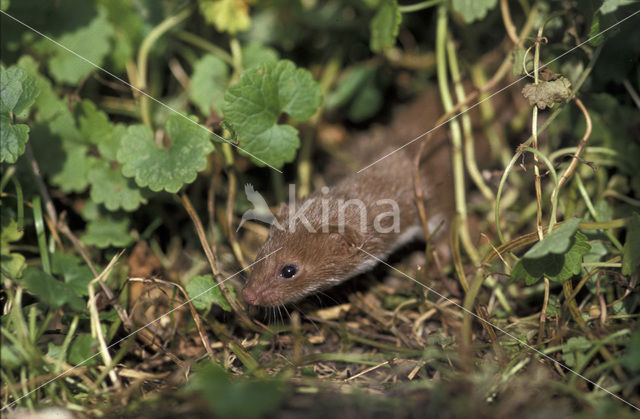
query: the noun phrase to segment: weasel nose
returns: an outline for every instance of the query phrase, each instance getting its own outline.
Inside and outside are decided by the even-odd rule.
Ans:
[[[249,304],[256,305],[258,304],[256,302],[258,297],[256,293],[250,289],[245,287],[242,291],[242,296],[245,302]]]

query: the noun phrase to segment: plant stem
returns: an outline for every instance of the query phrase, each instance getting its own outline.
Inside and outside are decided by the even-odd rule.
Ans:
[[[429,1],[424,1],[417,3],[409,5],[398,5],[398,10],[402,13],[407,13],[414,12],[422,10],[441,4],[445,0],[427,0]]]
[[[158,39],[169,30],[187,18],[191,14],[192,10],[188,8],[176,15],[168,17],[151,31],[143,41],[140,47],[137,60],[138,74],[136,87],[143,91],[146,91],[147,85],[147,79],[148,57],[151,48]],[[141,114],[143,123],[152,129],[149,105],[150,105],[149,98],[145,95],[140,95]]]
[[[195,46],[200,48],[213,54],[217,56],[226,62],[230,65],[234,64],[232,56],[227,52],[223,49],[201,37],[192,33],[182,30],[174,31],[173,34],[180,39]]]
[[[467,223],[467,213],[464,180],[464,165],[462,151],[462,142],[460,124],[455,118],[450,121],[452,152],[452,165],[454,181],[454,189],[456,212],[460,218],[460,231],[462,243],[474,264],[479,260],[479,256],[471,241]],[[438,9],[438,17],[436,33],[437,78],[442,101],[445,112],[450,112],[454,107],[448,84],[446,49],[446,40],[448,20],[446,6],[440,5]]]

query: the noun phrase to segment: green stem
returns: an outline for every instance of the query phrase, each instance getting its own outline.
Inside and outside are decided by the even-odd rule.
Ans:
[[[523,147],[522,150],[530,152],[534,154],[540,158],[545,164],[548,168],[555,186],[557,189],[558,181],[556,172],[548,158],[542,153],[538,150],[530,147]],[[552,203],[552,210],[551,221],[555,220],[556,216],[558,198],[557,193]],[[549,222],[547,234],[551,233],[553,231],[553,227],[555,223]]]
[[[20,183],[15,176],[14,178],[13,176],[12,181],[16,190],[17,212],[17,229],[21,232],[24,228],[24,202],[23,191]]]
[[[234,70],[234,74],[232,78],[233,81],[237,80],[242,72],[243,67],[242,60],[241,46],[237,38],[233,37],[230,41],[230,47],[232,54],[232,58]]]
[[[15,166],[12,165],[5,169],[4,173],[0,182],[0,194],[4,189],[4,188],[15,172],[16,170]]]
[[[42,263],[42,268],[47,274],[51,274],[51,268],[48,250],[46,244],[46,233],[44,225],[44,220],[42,212],[40,197],[39,196],[35,196],[32,201],[34,217],[34,221]]]
[[[467,111],[468,107],[466,106],[460,109],[464,139],[465,161],[468,173],[471,178],[485,198],[493,204],[494,198],[493,193],[484,181],[476,163],[475,155],[474,140],[470,115]],[[449,67],[454,84],[454,88],[458,102],[465,102],[466,96],[462,83],[459,66],[455,50],[455,45],[449,34],[446,44],[449,62]]]
[[[590,147],[584,150],[584,154],[603,154],[608,155],[614,157],[618,157],[618,152],[614,150],[608,148],[602,147]],[[572,155],[577,151],[577,147],[569,147],[565,148],[559,149],[549,155],[549,160],[553,162],[560,157],[564,155]]]
[[[418,11],[422,10],[441,4],[445,0],[427,0],[429,1],[424,1],[417,3],[409,5],[398,5],[398,8],[401,13],[409,13]]]
[[[479,260],[479,256],[471,241],[468,229],[467,214],[464,180],[464,164],[462,152],[462,138],[460,125],[456,118],[450,121],[452,152],[452,160],[454,183],[454,189],[456,212],[460,218],[460,223],[461,227],[460,232],[462,242],[468,254],[475,264]],[[438,16],[436,32],[437,79],[443,105],[445,112],[450,112],[454,106],[448,84],[447,69],[446,41],[448,21],[447,10],[446,5],[440,5],[438,9]]]
[[[593,218],[596,222],[600,222],[600,217],[595,208],[591,200],[583,182],[580,175],[576,173],[574,178],[579,191],[589,211]],[[620,252],[624,251],[621,243],[617,240],[609,230],[606,230],[605,233],[607,236]]]
[[[137,83],[140,90],[145,91],[147,87],[147,78],[148,56],[152,46],[159,38],[169,30],[187,18],[191,14],[192,10],[188,8],[179,13],[166,19],[153,29],[142,42],[138,55],[137,63],[138,69]],[[140,100],[142,121],[152,129],[149,106],[150,104],[149,99],[146,95],[141,95]]]
[[[197,47],[209,52],[217,56],[226,62],[230,65],[234,64],[232,56],[223,49],[201,37],[186,31],[181,30],[173,32],[178,38]]]

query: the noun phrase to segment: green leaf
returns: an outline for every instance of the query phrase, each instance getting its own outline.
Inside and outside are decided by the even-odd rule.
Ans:
[[[26,290],[38,298],[42,303],[55,309],[60,308],[67,303],[74,311],[86,311],[85,301],[76,294],[73,288],[67,284],[57,280],[52,276],[37,268],[29,266],[25,269],[21,280]]]
[[[47,352],[47,356],[53,359],[58,359],[62,358],[63,361],[66,361],[66,357],[63,353],[63,349],[62,345],[56,345],[52,342],[48,342],[47,346],[48,350]]]
[[[79,334],[73,341],[69,347],[68,362],[73,365],[81,364],[84,366],[89,366],[97,364],[98,360],[94,355],[98,352],[99,348],[97,339],[93,338],[90,334]]]
[[[4,114],[0,114],[0,129],[1,133],[0,138],[0,162],[15,163],[20,156],[24,153],[29,136],[29,127],[24,124],[12,124],[8,115],[3,113]]]
[[[396,0],[382,0],[378,6],[378,10],[370,23],[370,47],[372,51],[379,52],[386,48],[394,45],[402,18],[402,15],[400,11]]]
[[[577,223],[572,223],[566,228],[568,222],[539,242],[517,262],[512,271],[511,276],[511,281],[525,280],[526,285],[533,285],[544,276],[555,282],[563,282],[580,273],[583,256],[588,253],[591,247],[586,236],[581,232],[576,230],[571,236],[567,236],[575,226],[577,229]],[[553,237],[562,227],[566,227],[560,233]]]
[[[5,11],[9,8],[10,4],[10,0],[0,0],[0,10]]]
[[[331,110],[347,104],[351,99],[357,95],[363,85],[366,85],[373,77],[376,71],[375,68],[368,66],[358,66],[347,71],[347,72],[338,82],[334,90],[328,94],[325,103],[325,108]]]
[[[565,363],[572,368],[576,368],[582,365],[586,359],[586,352],[590,349],[592,345],[590,341],[584,337],[573,337],[568,339],[567,343],[562,346],[562,358]]]
[[[563,223],[561,226],[538,242],[523,256],[532,259],[542,257],[550,253],[559,254],[566,252],[570,246],[575,232],[577,231],[580,219],[572,218]]]
[[[63,277],[65,283],[69,285],[75,292],[78,296],[88,296],[88,284],[94,279],[94,275],[89,267],[85,265],[81,265],[81,259],[73,255],[64,253],[57,251],[52,256],[51,262],[52,264],[52,272]]]
[[[39,90],[36,83],[36,79],[20,67],[12,66],[5,70],[4,66],[0,66],[0,112],[4,114],[11,112],[15,114],[20,114],[34,103],[39,93]]]
[[[17,368],[22,365],[26,361],[20,356],[20,352],[18,350],[14,349],[14,345],[9,343],[10,342],[5,341],[0,348],[0,357],[2,360],[3,369],[13,370]]]
[[[229,79],[229,70],[227,65],[223,60],[212,54],[207,54],[195,63],[193,74],[190,81],[189,96],[192,102],[197,105],[203,116],[209,116],[212,107],[220,114],[224,103],[224,95]]]
[[[213,279],[211,275],[206,275],[192,277],[186,287],[187,293],[195,308],[199,310],[208,310],[213,303],[219,306],[224,310],[229,312],[233,309],[231,307],[224,297],[218,285]],[[233,289],[223,284],[232,294],[234,298]]]
[[[524,74],[523,60],[528,72],[533,71],[533,61],[530,56],[525,49],[515,49],[512,54],[513,59],[512,76],[519,76]]]
[[[245,70],[255,67],[266,62],[274,62],[278,60],[279,56],[277,51],[272,48],[263,45],[257,42],[252,42],[242,47],[242,63]]]
[[[636,330],[632,335],[630,340],[628,346],[626,353],[622,358],[621,362],[624,367],[632,373],[636,373],[640,372],[640,330]],[[3,354],[3,361],[4,359],[4,352]]]
[[[216,417],[235,418],[253,418],[270,417],[269,414],[276,410],[288,392],[282,380],[258,378],[250,380],[241,378],[232,378],[218,365],[209,362],[196,371],[185,390],[199,393],[202,399],[206,401]]]
[[[122,172],[126,177],[134,177],[137,184],[142,187],[148,187],[153,191],[165,190],[172,193],[177,192],[183,185],[194,181],[198,172],[206,168],[207,156],[214,148],[208,137],[208,132],[198,125],[189,121],[179,115],[171,115],[167,120],[166,129],[171,145],[166,148],[159,147],[154,143],[151,131],[145,125],[134,125],[129,127],[118,152],[118,161],[123,165]]]
[[[37,86],[36,78],[20,67],[12,66],[6,69],[0,64],[0,162],[15,163],[20,156],[24,153],[27,140],[28,142],[30,127],[24,124],[13,124],[11,117],[11,112],[15,116],[24,112],[34,103],[41,90]]]
[[[231,34],[235,34],[239,31],[243,31],[248,29],[250,25],[249,9],[248,2],[244,0],[198,0],[200,10],[206,21],[215,25],[217,30],[223,32],[225,31]]]
[[[88,147],[85,145],[76,143],[72,141],[65,141],[62,146],[65,154],[65,158],[60,171],[54,174],[51,178],[51,182],[60,188],[63,192],[82,192],[89,186],[88,175],[89,170],[97,159],[87,155]]]
[[[623,249],[622,272],[625,275],[631,275],[640,264],[640,214],[634,212],[627,227],[627,231],[625,243]]]
[[[497,0],[452,0],[452,7],[454,11],[460,13],[466,23],[470,23],[476,20],[481,20],[487,15],[488,11],[494,8],[497,4]]]
[[[120,217],[109,215],[103,215],[102,217],[90,221],[87,226],[86,232],[81,238],[85,244],[95,246],[99,248],[106,248],[111,246],[118,247],[125,247],[131,244],[134,240],[129,231],[129,218],[125,217]]]
[[[142,190],[137,187],[132,180],[125,177],[117,169],[112,167],[107,161],[100,160],[95,162],[93,166],[88,172],[88,180],[91,186],[91,198],[95,203],[103,204],[110,211],[115,211],[121,208],[127,211],[135,211],[142,203],[146,203],[146,200],[142,194]]]
[[[100,111],[90,100],[83,100],[78,107],[78,114],[77,118],[79,130],[83,138],[90,143],[97,146],[101,156],[108,160],[115,161],[117,158],[117,152],[120,146],[120,141],[126,131],[126,127],[121,124],[114,125],[110,121],[106,113]]]
[[[373,116],[381,108],[383,101],[383,97],[381,92],[373,82],[369,82],[361,89],[349,107],[348,114],[349,119],[354,122],[361,122]]]
[[[7,253],[3,252],[0,256],[0,263],[2,267],[2,278],[8,277],[4,274],[6,273],[10,279],[16,279],[21,276],[23,271],[26,266],[26,261],[25,257],[21,254],[17,253]]]
[[[256,164],[261,165],[268,164],[275,167],[281,167],[284,163],[292,161],[299,146],[299,140],[296,129],[287,125],[276,125],[281,113],[285,112],[296,121],[301,122],[311,117],[320,105],[322,99],[321,90],[308,71],[303,69],[297,69],[293,63],[287,60],[282,60],[277,62],[268,62],[244,71],[238,82],[227,90],[223,109],[226,117],[234,126],[240,141],[240,146],[246,154],[250,154]]]
[[[110,50],[110,41],[113,34],[113,29],[107,18],[106,10],[99,9],[97,15],[87,25],[72,32],[67,32],[56,40],[61,44],[88,61],[84,60],[62,48],[57,47],[53,50],[53,54],[48,63],[49,70],[54,79],[61,83],[76,84],[87,75],[98,69],[87,61],[99,66],[103,65],[105,57]],[[43,43],[51,42],[43,39]]]

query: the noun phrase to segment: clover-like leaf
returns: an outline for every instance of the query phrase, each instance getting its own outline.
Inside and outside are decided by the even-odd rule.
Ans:
[[[624,367],[630,371],[634,373],[640,372],[640,330],[636,329],[633,333],[627,347],[626,354],[622,358],[621,362]]]
[[[12,111],[15,114],[20,114],[33,104],[39,93],[35,78],[26,71],[20,67],[12,66],[5,70],[4,66],[0,66],[0,113],[7,114]]]
[[[194,70],[190,81],[189,96],[192,102],[197,105],[201,113],[207,117],[210,113],[212,108],[221,113],[224,102],[224,95],[229,79],[229,70],[227,65],[223,60],[216,56],[211,54],[207,54],[197,61],[194,65]]]
[[[244,69],[248,69],[257,66],[266,62],[273,62],[277,61],[279,57],[278,52],[274,49],[256,42],[252,42],[242,47],[242,64]]]
[[[111,246],[118,247],[125,247],[131,244],[134,240],[129,231],[129,218],[109,215],[104,215],[99,218],[90,221],[87,225],[86,233],[81,237],[82,241],[86,244],[95,246],[99,248],[106,248]]]
[[[11,112],[15,115],[20,114],[27,110],[37,98],[39,91],[35,78],[22,68],[13,66],[6,69],[0,65],[0,162],[15,163],[20,156],[24,153],[27,140],[28,142],[30,127],[24,124],[14,124],[11,119]]]
[[[17,278],[21,276],[22,271],[26,265],[26,259],[22,254],[16,253],[12,253],[12,248],[11,243],[18,241],[24,236],[24,230],[20,228],[16,219],[16,215],[14,211],[3,204],[0,208],[1,213],[0,218],[1,222],[0,235],[0,261],[2,268],[2,273],[3,277],[7,275],[11,278]]]
[[[94,202],[102,204],[110,211],[115,211],[121,208],[127,211],[135,211],[141,204],[146,202],[145,198],[142,194],[142,190],[137,187],[131,179],[124,177],[118,169],[111,166],[107,161],[100,160],[95,162],[93,166],[88,173],[88,180],[91,185],[91,198]]]
[[[63,143],[65,158],[62,164],[61,171],[54,174],[51,178],[51,182],[60,188],[65,192],[82,192],[89,186],[88,175],[89,170],[97,159],[87,155],[88,146],[76,143],[72,141],[68,141]]]
[[[250,155],[256,164],[280,167],[285,163],[292,161],[299,146],[299,140],[296,128],[286,125],[277,125],[278,119],[283,111],[296,121],[300,122],[310,118],[320,105],[322,99],[321,90],[308,71],[296,68],[294,64],[286,59],[276,62],[267,62],[243,72],[238,82],[229,88],[225,96],[224,115],[233,125],[239,137],[241,152]]]
[[[591,247],[585,234],[577,230],[566,240],[566,232],[573,228],[571,225],[557,236],[557,240],[552,240],[532,253],[533,248],[523,256],[521,260],[517,262],[512,271],[511,276],[511,281],[525,280],[526,285],[532,285],[539,281],[543,276],[554,282],[563,282],[580,273],[583,256],[588,253]],[[538,243],[541,243],[559,231],[561,227]]]
[[[0,162],[15,163],[20,156],[24,153],[29,136],[29,127],[24,124],[12,124],[8,115],[4,114],[0,114]]]
[[[402,15],[400,11],[396,0],[381,0],[376,13],[370,23],[370,47],[372,51],[377,52],[394,45],[402,18]]]
[[[21,351],[15,348],[15,345],[5,341],[0,348],[0,359],[2,359],[3,367],[10,371],[18,368],[23,364],[27,362],[21,355],[25,351]],[[2,9],[2,3],[0,3],[0,9]]]
[[[88,142],[97,146],[102,157],[108,160],[115,161],[117,158],[117,152],[119,148],[121,139],[124,135],[126,131],[126,127],[121,124],[115,125],[111,123],[107,114],[97,108],[94,103],[88,100],[83,100],[78,107],[78,113],[77,118],[79,130],[83,138]]]
[[[99,13],[86,25],[72,32],[66,33],[56,40],[61,44],[85,59],[86,61],[62,48],[53,49],[53,54],[48,63],[51,74],[56,81],[63,83],[76,84],[84,77],[97,69],[87,60],[98,66],[102,65],[104,58],[110,50],[110,41],[114,31],[107,17],[105,9],[99,8]]]
[[[51,266],[53,274],[61,275],[65,283],[69,285],[75,292],[78,296],[88,296],[88,285],[95,278],[90,268],[86,265],[81,265],[81,259],[71,254],[68,254],[57,251],[52,255],[51,262]]]
[[[452,0],[452,8],[461,15],[466,23],[470,23],[476,20],[481,20],[487,15],[488,11],[494,8],[497,4],[497,0]]]
[[[129,127],[117,155],[119,161],[122,165],[122,173],[128,177],[134,177],[137,184],[142,187],[148,187],[153,191],[165,190],[172,193],[177,192],[184,184],[194,182],[198,172],[206,168],[206,157],[214,148],[208,137],[208,132],[203,128],[179,115],[171,115],[167,120],[166,129],[171,145],[165,148],[157,146],[154,142],[151,131],[145,125],[134,125]]]
[[[250,24],[249,10],[248,1],[244,0],[199,0],[200,10],[206,21],[215,25],[216,29],[220,31],[225,31],[234,34],[239,31],[243,31],[249,28]]]
[[[208,310],[212,304],[217,304],[226,311],[232,311],[231,307],[224,297],[218,285],[213,279],[211,275],[205,275],[201,276],[196,276],[190,279],[186,287],[187,294],[192,300],[194,307],[199,310]],[[223,284],[231,293],[234,298],[235,298],[232,287],[226,287],[226,284]]]
[[[594,345],[586,338],[581,336],[579,337],[572,337],[568,339],[567,343],[562,346],[562,359],[567,365],[573,368],[577,368],[581,366],[587,358],[585,353]]]
[[[86,309],[84,300],[78,296],[72,287],[65,283],[56,279],[52,276],[41,270],[35,267],[30,267],[25,268],[21,281],[27,291],[34,295],[43,303],[55,309],[60,308],[67,303],[74,311],[83,311]]]
[[[542,257],[550,253],[558,254],[566,252],[570,245],[575,232],[577,231],[580,219],[572,218],[563,223],[561,226],[538,242],[523,256],[526,258],[533,259]]]
[[[98,361],[94,356],[98,349],[98,340],[87,333],[80,334],[74,339],[69,348],[68,361],[73,365],[81,364],[86,366],[95,365]]]

